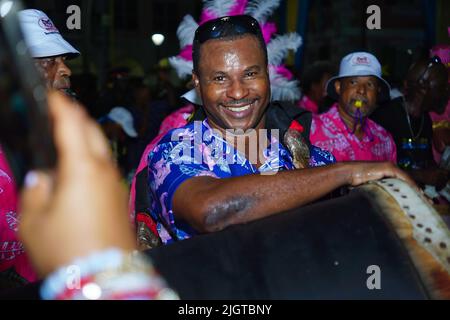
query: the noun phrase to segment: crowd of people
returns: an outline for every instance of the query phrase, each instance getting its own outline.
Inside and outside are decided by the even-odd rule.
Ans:
[[[428,188],[430,196],[443,203],[450,203],[448,158],[450,154],[449,97],[450,47],[437,47],[410,67],[399,96],[393,99],[391,86],[383,77],[380,61],[370,52],[353,52],[343,57],[338,70],[329,62],[320,61],[308,67],[301,82],[304,94],[293,101],[273,100],[272,56],[268,50],[268,40],[262,22],[243,11],[223,17],[211,15],[196,28],[192,43],[192,90],[189,103],[181,108],[175,89],[167,84],[165,98],[152,99],[149,87],[142,78],[131,78],[125,69],[112,72],[112,86],[97,100],[102,111],[94,120],[87,115],[93,111],[81,105],[71,87],[71,72],[65,61],[81,54],[63,38],[43,11],[29,9],[20,12],[19,17],[29,51],[49,90],[49,110],[54,122],[54,139],[58,154],[58,164],[54,175],[33,170],[27,175],[19,207],[16,187],[7,161],[0,152],[0,184],[3,191],[0,195],[0,274],[5,288],[45,279],[41,289],[42,297],[48,299],[90,299],[105,298],[172,299],[177,297],[138,251],[168,244],[284,212],[323,199],[337,189],[387,177],[404,180],[418,190]],[[67,288],[64,267],[72,264],[81,266],[83,287]]]

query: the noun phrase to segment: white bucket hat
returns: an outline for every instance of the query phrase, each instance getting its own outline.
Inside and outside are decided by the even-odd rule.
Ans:
[[[52,56],[67,55],[71,58],[78,56],[81,53],[73,47],[65,40],[63,38],[49,17],[42,11],[34,9],[20,10],[18,16],[23,35],[27,46],[33,58],[51,57]]]
[[[334,82],[339,79],[345,77],[366,76],[373,76],[379,79],[380,88],[380,92],[378,96],[378,101],[384,101],[389,100],[390,94],[390,86],[387,81],[382,78],[381,65],[375,56],[366,52],[355,52],[347,55],[341,60],[340,66],[339,75],[331,78],[327,83],[326,88],[328,95],[334,99],[338,99],[338,95],[335,89]]]
[[[115,107],[107,114],[107,118],[108,118],[113,121],[120,125],[127,135],[131,137],[137,137],[137,133],[134,127],[133,120],[133,118],[131,114],[126,108],[118,106],[119,107]]]

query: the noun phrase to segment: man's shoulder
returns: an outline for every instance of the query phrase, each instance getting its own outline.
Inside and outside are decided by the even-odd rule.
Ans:
[[[323,126],[324,118],[322,114],[316,114],[312,115],[312,128],[311,133],[313,134],[317,129],[321,129]]]
[[[181,141],[186,138],[192,138],[195,131],[195,127],[196,123],[192,122],[193,123],[189,123],[184,126],[178,128],[174,128],[170,130],[164,135],[162,137],[158,143],[156,144],[158,145],[170,143],[176,143]]]
[[[339,116],[336,106],[332,106],[329,110],[323,113],[319,114],[314,114],[312,117],[312,121],[315,126],[320,128],[332,122],[338,118]]]
[[[280,136],[284,136],[294,120],[298,122],[303,128],[302,136],[309,146],[310,140],[310,133],[312,122],[312,113],[299,107],[293,103],[288,101],[272,101],[269,105],[267,110],[266,129],[276,129],[280,130]]]
[[[149,156],[149,163],[153,157],[155,153],[173,149],[179,144],[188,141],[192,141],[194,138],[195,126],[199,124],[189,123],[182,127],[172,129],[162,136],[159,140],[153,147],[149,153],[148,158]]]
[[[330,107],[330,109],[325,112],[313,115],[313,118],[316,118],[321,120],[329,118],[336,117],[339,115],[338,108],[337,104],[334,104],[334,105]]]

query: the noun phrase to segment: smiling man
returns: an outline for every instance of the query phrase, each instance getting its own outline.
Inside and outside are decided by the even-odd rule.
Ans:
[[[250,16],[231,16],[208,21],[196,30],[193,48],[193,79],[197,92],[201,98],[207,118],[203,121],[191,123],[181,128],[173,130],[164,136],[149,155],[148,175],[151,203],[150,210],[152,218],[157,221],[157,231],[163,243],[186,239],[195,234],[218,231],[230,225],[244,223],[295,208],[318,199],[335,189],[344,185],[358,185],[367,181],[389,176],[411,181],[407,175],[390,163],[343,163],[313,168],[295,169],[293,158],[286,147],[282,144],[277,130],[269,130],[267,112],[276,105],[270,102],[270,85],[268,71],[267,52],[258,22]]]
[[[327,93],[339,101],[326,113],[314,116],[311,129],[311,139],[312,143],[332,153],[338,161],[387,161],[396,162],[396,146],[391,136],[385,129],[367,117],[375,110],[377,101],[386,100],[389,96],[389,85],[381,76],[381,67],[375,56],[365,52],[355,52],[344,57],[341,62],[339,75],[330,79],[327,84]]]
[[[206,42],[200,51],[203,55],[198,59],[201,59],[201,66],[197,66],[193,77],[195,86],[201,88],[201,95],[209,121],[210,125],[222,132],[226,129],[238,129],[247,130],[252,128],[259,129],[264,127],[264,115],[265,107],[269,102],[269,82],[265,56],[260,54],[261,45],[256,38],[246,38],[242,37],[234,40],[231,47],[229,41],[213,40]],[[223,56],[219,62],[217,56]]]

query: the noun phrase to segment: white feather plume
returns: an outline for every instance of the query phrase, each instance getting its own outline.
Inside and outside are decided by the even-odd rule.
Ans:
[[[193,43],[195,32],[198,26],[197,22],[194,19],[191,15],[185,15],[177,30],[177,35],[180,42],[180,48],[182,48]]]
[[[294,102],[300,99],[301,95],[301,91],[300,90],[298,81],[294,80],[289,80],[281,75],[277,74],[274,69],[270,68],[269,73],[272,94],[271,95],[271,100],[289,101]]]
[[[256,19],[260,24],[264,24],[268,18],[279,5],[280,4],[280,0],[255,0],[247,5],[245,12],[246,14],[250,15]]]
[[[213,13],[218,17],[220,17],[228,15],[228,14],[235,3],[235,0],[203,0],[204,4],[203,9],[207,9],[209,11]]]
[[[190,76],[192,75],[193,65],[192,61],[188,61],[182,58],[177,56],[174,56],[169,58],[169,62],[174,69],[175,69],[177,73],[180,78],[184,78],[186,76]]]
[[[278,36],[270,41],[267,46],[269,64],[274,65],[279,65],[283,60],[286,56],[289,50],[297,50],[301,46],[302,42],[302,37],[294,32],[280,36]]]
[[[282,75],[278,74],[274,66],[280,65],[290,49],[296,51],[302,44],[302,38],[296,33],[289,33],[275,38],[270,41],[267,47],[268,51],[269,69],[269,74],[272,94],[271,99],[274,100],[295,101],[301,98],[301,93],[297,80],[289,80]],[[247,6],[245,13],[251,15],[263,25],[267,19],[280,4],[280,0],[253,0]],[[185,15],[177,30],[177,35],[180,41],[180,47],[182,48],[193,43],[194,35],[198,25],[191,15]],[[203,9],[209,11],[218,17],[228,15],[231,9],[235,4],[236,0],[203,0],[204,5]],[[180,78],[191,76],[193,67],[192,61],[188,61],[178,56],[169,57],[169,62],[176,71]]]

